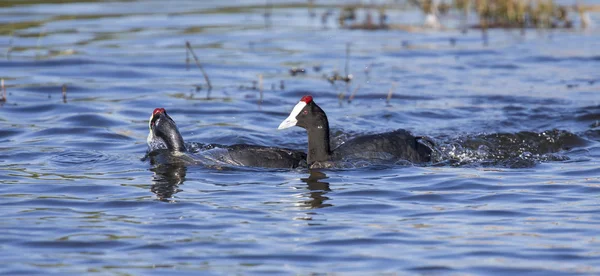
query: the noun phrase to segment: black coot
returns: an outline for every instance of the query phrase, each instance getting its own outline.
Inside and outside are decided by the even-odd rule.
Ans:
[[[304,96],[300,101],[293,109],[288,118],[279,125],[278,129],[284,129],[294,126],[298,126],[306,129],[308,136],[308,151],[307,162],[310,167],[321,167],[328,166],[326,162],[348,159],[375,159],[398,160],[406,160],[415,163],[429,162],[431,159],[431,149],[418,141],[422,138],[412,136],[407,130],[400,130],[377,134],[360,136],[344,143],[334,150],[330,150],[329,127],[327,117],[325,113],[313,100],[312,96]]]
[[[302,152],[283,148],[267,147],[255,145],[237,144],[229,146],[214,144],[203,146],[203,149],[222,148],[227,150],[226,156],[219,157],[222,161],[233,165],[258,167],[277,168],[294,168],[306,165],[306,154]],[[187,149],[183,139],[173,119],[169,116],[164,108],[156,108],[153,112],[149,122],[150,131],[147,140],[148,148],[148,152],[161,149],[166,149],[171,152],[184,153]]]

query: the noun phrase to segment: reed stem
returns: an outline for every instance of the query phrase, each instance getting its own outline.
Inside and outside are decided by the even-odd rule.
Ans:
[[[201,71],[204,77],[207,84],[209,90],[213,89],[212,88],[212,86],[208,76],[200,62],[193,49],[189,41],[186,41],[186,46],[188,50],[192,55],[192,56],[194,59],[196,64]]]

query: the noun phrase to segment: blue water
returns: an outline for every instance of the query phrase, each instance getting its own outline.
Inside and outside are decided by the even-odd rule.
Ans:
[[[274,2],[268,22],[264,20],[264,1],[182,1],[167,5],[164,1],[88,2],[61,4],[9,4],[0,9],[0,75],[5,81],[8,100],[0,105],[0,274],[12,275],[101,273],[106,274],[307,274],[320,272],[427,274],[600,274],[600,39],[599,29],[538,31],[489,31],[489,46],[484,46],[477,30],[462,34],[458,30],[386,31],[342,30],[335,25],[338,9],[318,2],[312,19],[304,3]],[[403,164],[314,171],[177,165],[153,166],[144,160],[149,115],[155,107],[165,107],[188,142],[231,144],[244,143],[306,149],[306,133],[298,127],[278,132],[277,127],[304,94],[311,94],[329,117],[334,145],[358,135],[402,128],[433,139],[439,152],[435,163],[419,166]],[[214,87],[210,92],[192,59],[187,67],[185,41],[191,42]],[[418,11],[389,10],[390,21],[415,24],[422,18]],[[345,74],[346,45],[350,42],[349,73],[354,77],[348,88],[344,82],[329,83],[322,75]],[[323,27],[320,16],[331,7],[334,14]],[[290,68],[304,68],[307,73],[290,76]],[[259,74],[262,78],[263,98],[260,102]],[[352,102],[347,97],[360,85]]]

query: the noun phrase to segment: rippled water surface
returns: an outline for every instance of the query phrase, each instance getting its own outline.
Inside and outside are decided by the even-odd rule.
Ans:
[[[58,273],[159,274],[176,272],[215,274],[344,272],[349,273],[397,272],[411,274],[495,274],[522,273],[551,274],[600,274],[600,34],[597,29],[562,31],[528,31],[524,37],[517,31],[492,30],[488,47],[482,44],[480,32],[424,30],[420,32],[340,30],[333,15],[323,28],[320,15],[332,7],[316,1],[313,19],[304,3],[273,1],[266,21],[264,1],[176,1],[86,2],[62,4],[29,4],[6,2],[0,10],[0,77],[4,78],[8,100],[0,105],[0,273],[9,275]],[[296,102],[307,93],[327,112],[335,145],[358,135],[402,128],[430,138],[436,145],[436,161],[420,167],[408,164],[362,166],[331,170],[272,170],[253,168],[171,165],[151,166],[144,158],[149,115],[155,107],[166,107],[188,142],[229,144],[244,143],[306,149],[306,133],[300,128],[276,130]],[[190,42],[214,85],[210,92],[193,60],[187,67],[185,41]],[[349,88],[343,82],[329,83],[322,75],[345,74],[346,44],[351,42],[348,70],[354,76]],[[416,25],[422,18],[417,11],[390,10],[390,19]],[[290,75],[291,67],[305,68],[305,74]],[[360,85],[352,102],[347,97]]]

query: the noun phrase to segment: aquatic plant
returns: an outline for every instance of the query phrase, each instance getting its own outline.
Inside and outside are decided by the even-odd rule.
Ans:
[[[529,28],[549,29],[554,28],[572,28],[573,24],[571,12],[577,13],[580,20],[582,29],[588,27],[590,23],[588,12],[600,10],[600,7],[578,4],[573,6],[558,4],[551,0],[455,0],[438,2],[431,0],[407,0],[407,3],[421,10],[425,17],[423,26],[429,28],[443,28],[438,19],[453,12],[459,14],[463,31],[470,28],[487,30],[489,28],[518,28],[522,29]],[[391,24],[387,22],[388,16],[386,11],[394,8],[401,9],[405,6],[379,5],[353,5],[341,5],[338,20],[340,28],[371,30],[392,29],[415,30],[419,27],[399,24]],[[475,24],[468,25],[468,19],[471,12],[475,13],[478,19]],[[374,9],[379,12],[379,21],[375,22],[372,15]],[[361,12],[365,14],[361,22],[358,16]]]

